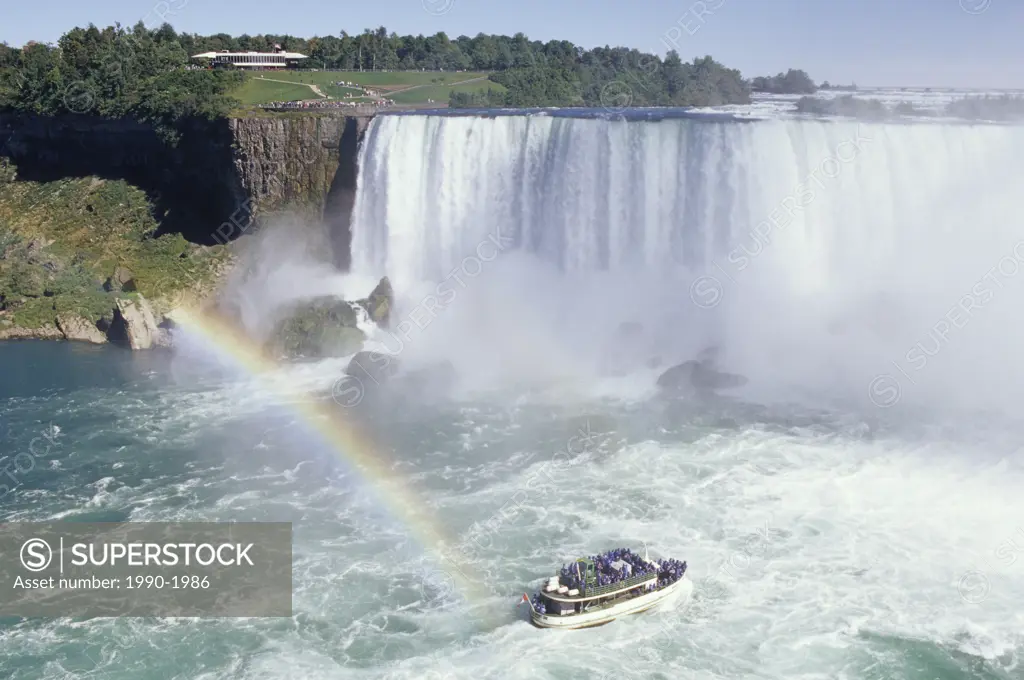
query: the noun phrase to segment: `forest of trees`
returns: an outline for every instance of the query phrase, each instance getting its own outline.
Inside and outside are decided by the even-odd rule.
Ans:
[[[830,90],[835,91],[849,91],[854,92],[858,90],[856,83],[851,83],[850,85],[832,84],[826,80],[820,85],[818,89],[828,91]]]
[[[0,44],[0,109],[46,115],[72,113],[133,118],[166,126],[192,116],[217,117],[239,105],[230,94],[240,83],[243,75],[225,70],[188,69],[190,55],[216,50],[269,51],[276,46],[310,55],[309,67],[350,70],[471,70],[492,72],[491,79],[506,90],[491,89],[487,94],[452,96],[452,106],[608,106],[653,105],[698,106],[749,102],[750,87],[737,70],[727,68],[707,56],[685,64],[674,51],[663,58],[633,49],[604,47],[587,50],[566,41],[532,42],[525,35],[460,37],[452,41],[443,32],[430,36],[398,36],[382,27],[355,35],[326,36],[306,39],[283,35],[243,36],[178,34],[169,24],[152,30],[140,23],[130,30],[119,26],[76,28],[63,35],[56,45],[30,44],[20,50]]]
[[[491,106],[523,107],[566,106],[620,108],[631,106],[707,106],[750,102],[749,89],[737,70],[726,68],[709,57],[695,59],[692,63],[683,63],[675,52],[670,52],[663,61],[656,56],[622,48],[598,48],[583,53],[579,61],[571,66],[552,65],[543,52],[537,55],[537,66],[530,68],[514,68],[492,74],[489,79],[507,88],[504,92],[489,90],[486,94],[454,93],[449,104],[454,107]]]
[[[753,91],[777,94],[813,94],[818,88],[808,74],[802,70],[789,69],[786,73],[780,73],[774,76],[752,78],[751,87]]]
[[[0,45],[0,110],[42,115],[87,114],[113,118],[127,117],[154,124],[158,129],[169,134],[179,120],[193,117],[216,118],[238,104],[229,93],[241,84],[243,76],[238,72],[187,69],[190,54],[170,25],[150,31],[140,22],[133,30],[118,27],[74,29],[62,36],[57,45],[30,44],[19,50]]]

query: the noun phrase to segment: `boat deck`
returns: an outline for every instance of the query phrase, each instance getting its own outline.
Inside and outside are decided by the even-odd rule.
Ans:
[[[632,579],[627,579],[622,582],[584,592],[574,596],[558,593],[554,591],[541,593],[542,596],[558,602],[571,603],[573,604],[593,600],[615,597],[629,591],[639,589],[645,586],[658,583],[656,574],[642,577],[636,577]]]

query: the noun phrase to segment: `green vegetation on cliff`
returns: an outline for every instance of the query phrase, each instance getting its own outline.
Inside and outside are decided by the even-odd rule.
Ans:
[[[179,291],[194,289],[210,279],[226,254],[222,247],[199,248],[190,244],[179,234],[157,235],[158,225],[152,204],[144,192],[126,182],[90,178],[68,179],[42,183],[12,180],[15,168],[6,164],[0,170],[0,319],[22,328],[36,328],[54,324],[57,316],[68,311],[95,323],[111,316],[115,298],[138,292],[152,299],[168,301]]]
[[[29,241],[15,233],[4,223],[0,221],[0,321],[7,319],[16,327],[32,329],[55,324],[56,316],[67,312],[95,321],[112,318],[115,297],[98,285],[89,271],[78,258],[63,259],[36,240]]]

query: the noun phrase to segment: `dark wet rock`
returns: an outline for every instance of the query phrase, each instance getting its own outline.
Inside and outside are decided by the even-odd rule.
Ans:
[[[398,373],[400,364],[396,356],[372,351],[360,351],[353,356],[346,369],[346,375],[356,378],[369,388],[382,385]]]
[[[268,342],[274,352],[290,358],[318,358],[350,355],[360,350],[366,335],[357,327],[358,314],[352,304],[339,298],[326,296],[295,307],[278,325]]]
[[[673,366],[662,373],[657,382],[658,386],[666,390],[704,392],[739,387],[744,385],[749,381],[744,376],[717,370],[711,366],[710,359],[706,358],[702,361],[692,360]]]
[[[366,299],[357,302],[365,308],[370,318],[379,326],[383,328],[389,328],[391,314],[394,304],[394,293],[388,277],[383,277],[378,284]]]
[[[400,409],[411,403],[424,404],[434,404],[447,398],[457,381],[457,374],[454,366],[448,360],[414,370],[405,370],[396,356],[372,351],[363,351],[354,356],[346,369],[346,373],[332,387],[332,399],[344,408],[354,408],[363,405],[380,405],[387,404],[389,409]]]

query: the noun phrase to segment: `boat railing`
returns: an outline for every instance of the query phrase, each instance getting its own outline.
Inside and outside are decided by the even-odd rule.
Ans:
[[[651,573],[646,573],[648,574],[632,576],[607,585],[594,587],[586,586],[583,591],[582,595],[588,598],[631,588],[639,585],[651,580],[655,575]]]

